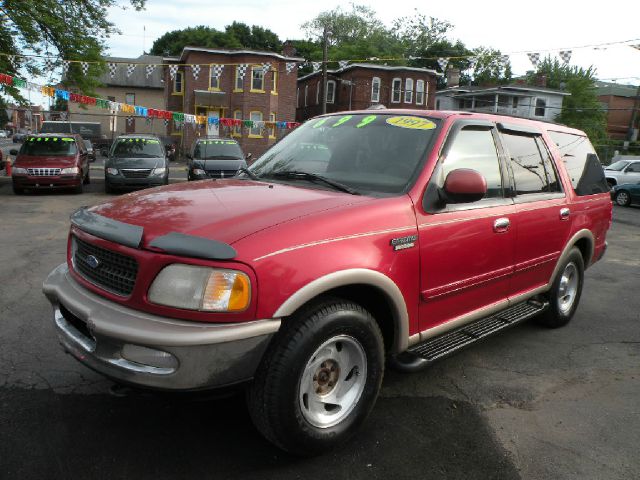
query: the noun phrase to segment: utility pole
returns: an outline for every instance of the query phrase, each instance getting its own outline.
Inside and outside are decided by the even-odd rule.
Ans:
[[[633,141],[634,129],[638,112],[640,108],[640,84],[637,89],[634,103],[631,117],[629,127],[627,138],[628,141]]]
[[[327,45],[328,41],[328,37],[330,33],[326,24],[323,29],[323,49],[322,72],[322,114],[325,114],[327,110],[327,65],[328,47]]]

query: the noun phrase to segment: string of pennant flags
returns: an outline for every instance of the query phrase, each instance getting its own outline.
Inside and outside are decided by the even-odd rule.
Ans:
[[[121,112],[127,114],[127,123],[131,124],[135,116],[145,118],[148,123],[156,118],[164,120],[165,126],[172,120],[179,128],[186,124],[203,126],[207,124],[216,126],[237,127],[268,129],[274,128],[292,130],[301,124],[297,122],[243,120],[239,119],[210,117],[150,108],[83,95],[50,86],[39,85],[14,76],[0,73],[0,85],[6,85],[18,88],[35,88],[45,96],[96,107],[114,112]]]

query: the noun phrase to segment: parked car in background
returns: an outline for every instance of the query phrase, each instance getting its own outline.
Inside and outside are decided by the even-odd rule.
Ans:
[[[640,158],[632,158],[619,160],[604,168],[605,176],[608,184],[612,187],[619,184],[623,184],[636,183],[640,182]]]
[[[618,205],[627,207],[633,204],[640,204],[640,183],[636,183],[634,184],[623,184],[614,186],[611,192],[611,197],[614,202]]]
[[[93,146],[92,142],[90,140],[84,139],[84,143],[87,150],[90,162],[95,162],[96,160],[96,153]]]
[[[105,162],[105,191],[109,193],[113,192],[117,189],[126,189],[150,187],[169,184],[169,162],[164,148],[159,138],[153,135],[137,134],[119,136],[114,142],[109,152],[108,158]]]
[[[613,209],[603,170],[585,133],[559,125],[488,114],[438,111],[370,110],[325,115],[308,121],[265,152],[253,165],[233,178],[174,185],[152,192],[123,196],[101,205],[80,209],[71,216],[67,261],[52,271],[42,287],[53,307],[53,327],[65,349],[83,364],[119,382],[164,390],[190,390],[245,385],[250,414],[259,431],[278,447],[297,454],[317,454],[346,440],[361,427],[375,404],[387,363],[405,372],[416,372],[472,343],[532,318],[550,329],[565,326],[578,310],[585,270],[603,257]]]
[[[198,180],[208,178],[227,178],[235,176],[240,168],[247,168],[246,160],[241,148],[237,141],[228,138],[212,137],[207,137],[195,139],[187,156],[188,162],[188,180]]]
[[[15,143],[19,143],[23,142],[24,139],[27,134],[23,133],[15,133],[12,138],[14,144]]]
[[[0,138],[6,138],[8,137],[8,133],[6,131],[2,130],[0,130]]]
[[[13,190],[15,194],[22,194],[27,189],[56,188],[54,189],[71,188],[77,193],[82,193],[84,184],[90,183],[90,172],[88,154],[84,143],[80,135],[56,134],[29,135],[25,140],[19,151],[14,149],[9,152],[15,157],[12,169],[12,178]]]

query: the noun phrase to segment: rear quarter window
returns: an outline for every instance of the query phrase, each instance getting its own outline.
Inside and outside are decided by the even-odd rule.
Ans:
[[[572,186],[578,196],[582,196],[608,192],[609,190],[605,177],[603,168],[592,145],[586,136],[560,132],[548,131],[549,135],[560,151],[562,162],[570,178]]]

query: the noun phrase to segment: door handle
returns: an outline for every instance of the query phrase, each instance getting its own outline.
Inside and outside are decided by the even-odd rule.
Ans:
[[[560,211],[560,219],[562,220],[566,220],[569,218],[570,214],[570,209],[568,208],[562,208]]]
[[[495,220],[493,226],[494,232],[498,233],[502,233],[507,232],[510,226],[510,220],[507,218],[503,217]]]

